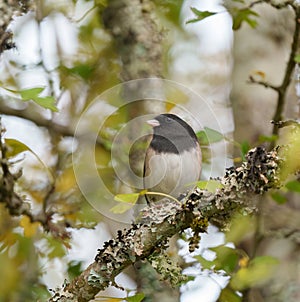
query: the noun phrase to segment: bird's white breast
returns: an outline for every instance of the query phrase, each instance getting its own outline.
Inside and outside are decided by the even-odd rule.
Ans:
[[[160,153],[160,155],[152,156],[149,163],[149,168],[146,172],[145,178],[144,180],[145,188],[157,192],[161,192],[172,196],[176,198],[181,194],[194,187],[195,187],[195,182],[199,179],[201,171],[200,161],[201,155],[200,147],[199,149],[193,149],[185,151],[180,154],[166,153]]]

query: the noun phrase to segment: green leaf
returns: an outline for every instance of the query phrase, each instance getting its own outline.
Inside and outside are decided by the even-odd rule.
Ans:
[[[198,256],[194,256],[194,257],[201,265],[203,269],[211,269],[214,265],[214,261],[210,261],[205,259],[205,258],[200,255],[196,255]]]
[[[89,79],[94,71],[95,70],[95,66],[93,66],[85,64],[80,64],[76,66],[75,66],[72,68],[65,68],[69,73],[74,74],[79,76],[85,80]]]
[[[115,195],[114,199],[119,202],[126,203],[135,204],[137,201],[140,195],[140,193],[132,193],[128,194],[119,194]]]
[[[260,135],[259,137],[259,141],[260,143],[269,142],[274,142],[278,139],[278,135],[274,135],[268,136],[264,135]]]
[[[48,176],[51,181],[55,178],[54,177],[51,171],[45,164],[37,154],[30,148],[28,146],[17,140],[13,139],[6,138],[5,141],[8,147],[7,154],[8,157],[12,157],[17,155],[21,153],[26,151],[30,151],[36,158],[41,165],[46,168],[45,170]]]
[[[28,101],[32,99],[35,99],[43,90],[44,92],[45,87],[35,87],[37,88],[33,88],[22,90],[19,92],[23,101]]]
[[[39,97],[32,100],[35,102],[39,105],[46,109],[49,109],[54,112],[58,112],[59,111],[55,104],[56,102],[54,98],[55,97],[49,96],[45,96],[47,97]]]
[[[58,109],[55,104],[55,100],[54,97],[50,96],[42,97],[39,96],[41,92],[43,92],[45,88],[43,87],[37,87],[35,88],[27,89],[19,91],[20,94],[23,101],[27,101],[31,100],[33,101],[42,107],[46,109],[49,109],[53,111],[54,112],[58,112]]]
[[[283,195],[277,192],[273,192],[272,194],[271,192],[271,196],[274,201],[276,201],[276,203],[281,204],[283,204],[287,202],[287,198]]]
[[[30,290],[32,292],[33,296],[33,300],[36,301],[47,301],[50,297],[51,299],[51,294],[50,294],[46,285],[41,284],[37,283],[38,284],[33,284]]]
[[[78,276],[82,271],[82,262],[80,261],[76,261],[74,260],[70,262],[69,261],[67,270],[70,281],[71,280]]]
[[[31,151],[31,150],[28,146],[17,140],[13,139],[5,138],[5,143],[8,148],[7,151],[7,155],[8,157],[12,157],[17,155],[23,152],[27,151]]]
[[[236,9],[232,12],[233,22],[233,27],[232,25],[233,30],[238,30],[241,26],[243,22],[247,22],[250,27],[255,28],[257,25],[257,21],[250,17],[255,17],[259,16],[256,12],[248,8],[243,8],[245,9]]]
[[[131,302],[140,302],[145,298],[145,294],[143,293],[138,293],[133,296],[128,297],[127,296],[126,301]]]
[[[219,189],[223,187],[223,186],[219,181],[215,180],[210,180],[206,181],[201,181],[197,182],[197,187],[201,189],[206,190],[212,193],[215,193],[217,189]]]
[[[216,252],[216,258],[214,261],[216,270],[223,270],[227,272],[228,273],[230,273],[234,271],[238,263],[239,257],[237,250],[223,245],[213,248],[210,249],[215,252]]]
[[[223,138],[224,140],[224,135],[221,133],[213,129],[206,127],[203,128],[205,129],[196,133],[196,134],[200,144],[201,146],[207,145],[221,141]]]
[[[218,13],[216,12],[204,11],[200,11],[197,9],[193,7],[191,7],[192,12],[197,16],[197,18],[191,19],[186,22],[186,24],[190,23],[194,23],[200,21],[201,21],[206,18],[214,15]]]
[[[47,239],[49,244],[48,251],[50,251],[48,255],[49,259],[57,258],[61,258],[66,255],[66,250],[64,246],[60,241],[53,238],[48,237]]]
[[[287,183],[286,183],[285,187],[289,190],[295,192],[300,193],[300,182],[296,180],[292,180],[294,181],[291,181]]]
[[[237,294],[236,292],[231,289],[227,287],[221,291],[221,292],[220,296],[218,300],[220,302],[240,302],[242,301],[242,297]]]
[[[110,209],[110,211],[116,214],[121,214],[131,209],[136,203],[137,202],[140,195],[140,193],[132,193],[130,194],[119,194],[115,195],[114,200],[120,202],[120,203]]]
[[[230,282],[231,287],[235,290],[240,290],[238,291],[244,290],[251,287],[259,285],[271,278],[274,273],[274,271],[278,264],[278,260],[272,257],[268,256],[255,257],[250,263],[248,267],[242,268],[233,276]]]
[[[181,10],[182,6],[184,0],[162,0],[164,1],[158,0],[154,0],[155,5],[157,10],[163,13],[164,18],[168,18],[166,19],[171,22],[175,25],[179,25],[180,15]]]
[[[133,204],[129,204],[121,203],[122,204],[118,204],[110,209],[111,212],[115,214],[122,214],[129,210],[133,207]]]
[[[296,63],[300,63],[300,54],[297,54],[294,58],[294,60]]]
[[[246,157],[245,157],[247,153],[250,149],[250,145],[248,141],[244,141],[240,144],[241,156],[243,161],[247,160],[246,159]]]
[[[253,219],[250,215],[236,214],[231,221],[230,225],[230,229],[226,233],[226,242],[233,242],[236,246],[240,244],[240,242],[244,240],[252,231],[254,227],[253,224]]]
[[[95,1],[95,5],[100,6],[106,7],[107,5],[107,0],[95,0],[94,3]]]

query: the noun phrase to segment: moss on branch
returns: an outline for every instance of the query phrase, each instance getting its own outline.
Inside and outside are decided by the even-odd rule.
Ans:
[[[109,286],[115,284],[114,278],[126,268],[138,261],[146,259],[165,250],[167,245],[168,239],[190,227],[197,221],[202,223],[203,232],[208,221],[212,223],[226,224],[237,211],[253,212],[253,206],[249,206],[250,201],[256,194],[262,194],[272,188],[278,187],[279,183],[278,175],[280,160],[276,150],[269,152],[259,147],[249,151],[246,161],[240,167],[228,169],[225,175],[221,180],[222,187],[214,193],[203,190],[196,189],[181,206],[173,202],[164,203],[158,203],[145,208],[138,223],[132,224],[130,228],[118,232],[116,238],[108,241],[99,249],[94,262],[79,276],[55,294],[49,301],[88,301],[94,298],[96,294]]]

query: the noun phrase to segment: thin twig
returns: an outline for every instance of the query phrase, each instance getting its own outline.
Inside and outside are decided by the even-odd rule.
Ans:
[[[275,112],[273,116],[273,126],[272,135],[278,136],[280,126],[279,128],[278,122],[282,120],[282,116],[285,105],[286,99],[286,95],[288,87],[291,81],[292,76],[296,63],[294,59],[297,53],[299,45],[300,31],[300,6],[294,4],[294,1],[287,1],[283,3],[279,4],[274,3],[271,1],[256,1],[249,5],[253,6],[259,3],[265,2],[278,9],[289,6],[293,6],[292,7],[295,13],[295,29],[293,34],[293,38],[289,58],[287,64],[282,82],[279,86],[275,86],[265,81],[256,80],[253,76],[249,76],[249,83],[259,84],[267,88],[273,89],[278,95],[277,100],[277,104]],[[270,147],[270,149],[274,148],[276,141],[272,141]]]
[[[76,137],[75,134],[75,130],[73,127],[69,127],[62,125],[59,124],[49,119],[44,118],[41,114],[36,114],[31,111],[24,109],[25,110],[20,110],[14,109],[2,103],[1,105],[0,103],[0,114],[8,115],[12,116],[19,117],[32,122],[38,126],[40,127],[44,127],[62,136],[69,137]],[[105,141],[104,143],[103,139],[99,136],[98,135],[95,143],[100,146],[106,148]]]
[[[283,128],[289,126],[293,126],[300,127],[300,123],[294,120],[290,120],[282,121],[275,122],[273,119],[271,122],[273,124],[277,124],[275,125],[279,128]]]
[[[255,1],[253,2],[248,5],[248,8],[251,8],[258,4],[260,4],[266,2],[265,0],[257,0],[259,1]]]
[[[290,55],[288,61],[282,83],[279,87],[278,92],[277,106],[273,117],[274,123],[272,134],[277,136],[279,132],[279,127],[275,123],[282,120],[282,116],[286,99],[287,89],[291,81],[292,76],[296,63],[294,58],[295,58],[298,48],[299,44],[300,24],[299,20],[300,16],[300,7],[294,7],[295,15],[295,27],[291,49]],[[275,142],[271,143],[271,148],[274,146]]]
[[[280,88],[277,86],[275,86],[265,81],[257,80],[251,75],[250,74],[248,83],[253,84],[258,84],[264,86],[265,88],[269,88],[274,90],[278,92]]]
[[[269,3],[271,6],[277,9],[281,9],[286,7],[291,6],[294,8],[296,8],[295,2],[294,0],[282,1],[283,2],[268,0],[270,1],[263,1]]]
[[[261,4],[266,3],[277,9],[281,9],[290,6],[295,7],[294,2],[294,0],[282,1],[281,3],[270,0],[258,0],[253,2],[248,5],[248,8],[251,8],[258,4]]]

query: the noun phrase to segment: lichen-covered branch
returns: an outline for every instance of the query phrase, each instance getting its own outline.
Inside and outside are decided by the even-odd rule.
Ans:
[[[103,14],[103,18],[104,24],[111,34],[116,42],[116,47],[122,62],[122,80],[125,81],[136,79],[152,77],[161,77],[162,73],[163,55],[162,36],[154,17],[154,9],[152,1],[130,0],[110,0]]]
[[[222,187],[214,193],[203,190],[196,189],[182,205],[163,202],[145,208],[138,223],[132,224],[131,228],[118,232],[117,237],[105,243],[103,248],[99,249],[94,262],[80,275],[53,296],[49,301],[77,301],[82,302],[92,300],[97,293],[114,284],[115,277],[127,267],[140,260],[146,259],[152,255],[161,252],[166,248],[168,239],[190,227],[196,232],[205,231],[209,222],[223,224],[229,221],[236,211],[242,210],[252,211],[253,209],[249,202],[256,194],[261,194],[279,185],[278,173],[280,160],[276,151],[267,152],[259,147],[249,151],[246,161],[240,167],[228,169],[225,176],[221,180]]]
[[[115,44],[116,51],[120,58],[122,64],[120,76],[122,81],[129,81],[138,79],[158,77],[163,79],[163,55],[164,51],[163,38],[163,32],[159,25],[155,14],[156,10],[154,3],[150,0],[110,0],[102,15],[103,22],[105,27],[111,35]],[[159,82],[143,81],[134,81],[126,86],[126,90],[122,92],[129,99],[135,100],[135,95],[140,95],[139,91],[143,91],[145,96],[147,96],[147,91],[155,91],[159,94],[162,89]],[[158,114],[165,111],[165,104],[162,102],[157,102],[145,99],[141,102],[137,102],[133,108],[129,110],[129,117],[136,117],[137,115],[153,113]],[[140,129],[140,125],[136,127]]]

